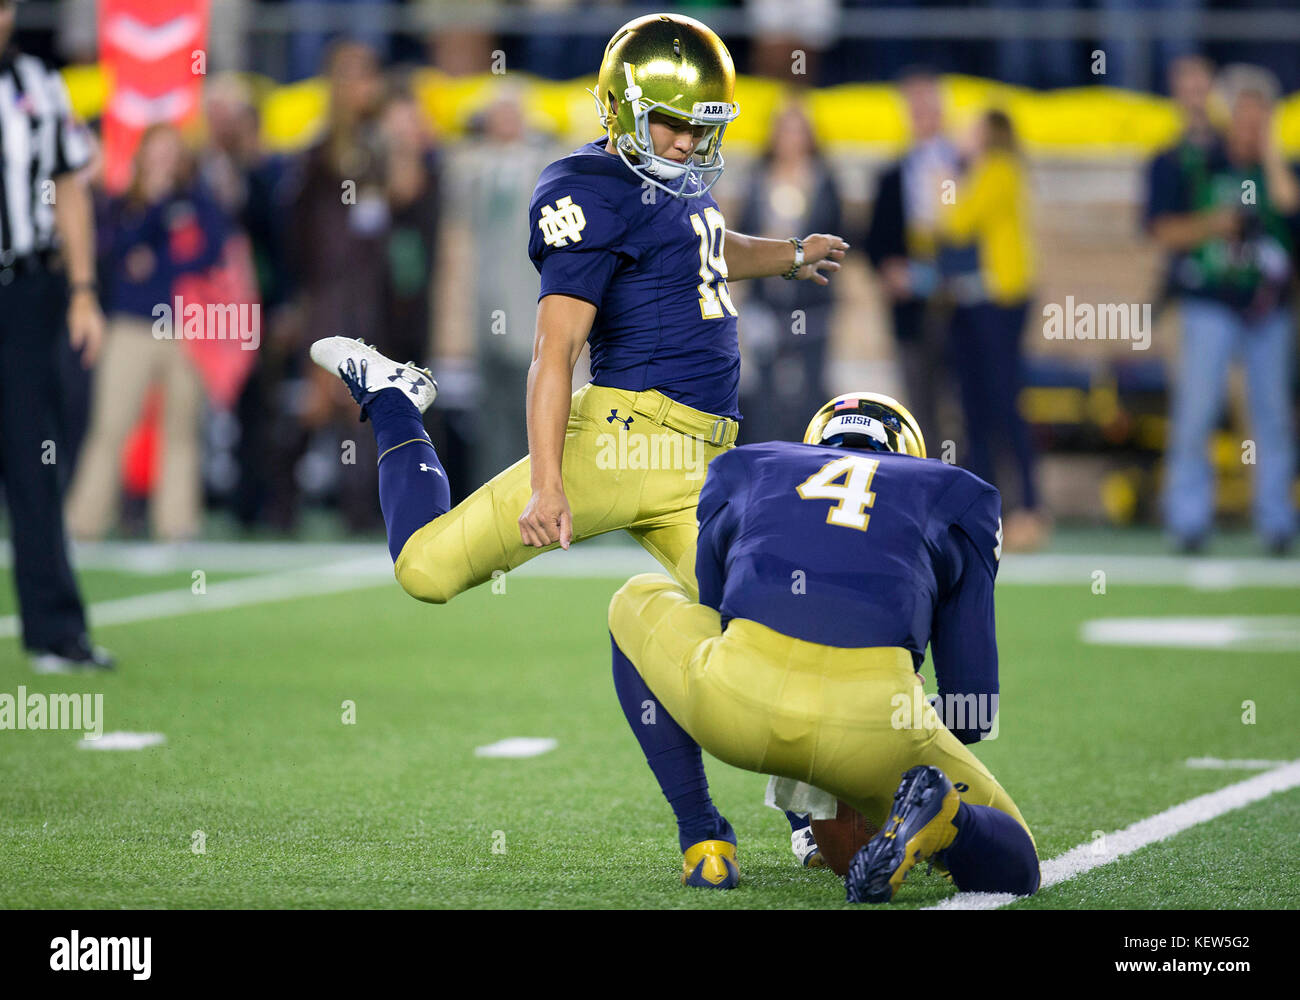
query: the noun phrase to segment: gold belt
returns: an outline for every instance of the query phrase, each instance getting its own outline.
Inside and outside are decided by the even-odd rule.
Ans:
[[[660,425],[687,435],[703,439],[715,447],[727,447],[734,443],[738,435],[739,422],[733,418],[721,417],[700,411],[673,400],[657,390],[647,390],[638,393],[632,406],[633,412],[647,417]]]

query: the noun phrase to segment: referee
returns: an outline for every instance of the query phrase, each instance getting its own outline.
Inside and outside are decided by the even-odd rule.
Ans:
[[[18,52],[12,45],[16,0],[0,0],[0,477],[7,500],[23,642],[38,673],[112,667],[110,655],[89,641],[81,598],[66,553],[58,461],[63,460],[60,411],[62,395],[57,358],[65,317],[72,344],[86,367],[92,365],[103,337],[104,321],[96,296],[91,195],[79,171],[91,162],[93,150],[84,128],[74,119],[62,78],[36,57]]]

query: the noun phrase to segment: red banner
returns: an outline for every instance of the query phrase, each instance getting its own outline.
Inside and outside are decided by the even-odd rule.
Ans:
[[[101,61],[111,81],[109,98],[102,117],[106,187],[114,194],[128,184],[131,158],[143,131],[158,121],[186,125],[199,115],[202,83],[206,71],[209,0],[100,0],[99,43]]]
[[[262,318],[251,247],[248,237],[236,232],[225,241],[220,262],[204,274],[188,276],[177,281],[174,290],[176,303],[182,304],[181,315],[172,316],[183,337],[186,314],[201,311],[204,336],[196,339],[185,338],[185,346],[203,381],[208,397],[216,406],[227,409],[233,407],[250,373],[263,335]]]

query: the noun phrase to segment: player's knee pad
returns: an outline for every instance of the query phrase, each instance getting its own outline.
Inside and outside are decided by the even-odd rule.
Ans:
[[[649,586],[659,587],[672,582],[666,575],[655,573],[643,573],[632,577],[617,590],[611,599],[608,611],[608,621],[613,624],[617,610],[634,598],[635,594]]]
[[[410,563],[406,563],[395,569],[395,575],[403,590],[413,597],[423,602],[442,605],[446,603],[462,589],[455,586],[442,574],[429,572],[422,567],[415,566]]]

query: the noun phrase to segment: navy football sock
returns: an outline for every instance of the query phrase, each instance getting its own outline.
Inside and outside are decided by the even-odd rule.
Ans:
[[[700,747],[676,722],[655,698],[631,662],[611,638],[614,683],[621,707],[677,820],[681,850],[703,840],[724,840],[734,844],[737,839],[729,823],[718,813],[710,798]]]
[[[811,821],[810,814],[802,814],[785,810],[785,815],[790,825],[792,832],[796,832],[810,826]]]
[[[1017,895],[1029,895],[1037,890],[1040,880],[1039,863],[1031,837],[1012,816],[994,807],[969,804],[962,802],[954,821],[959,830],[953,842],[937,859],[947,867],[956,886],[963,891],[1013,893]]]
[[[424,428],[421,414],[401,389],[386,388],[367,396],[362,406],[374,429],[379,459],[379,496],[386,527],[390,554],[395,563],[407,540],[416,530],[450,509],[450,490],[446,475]]]

